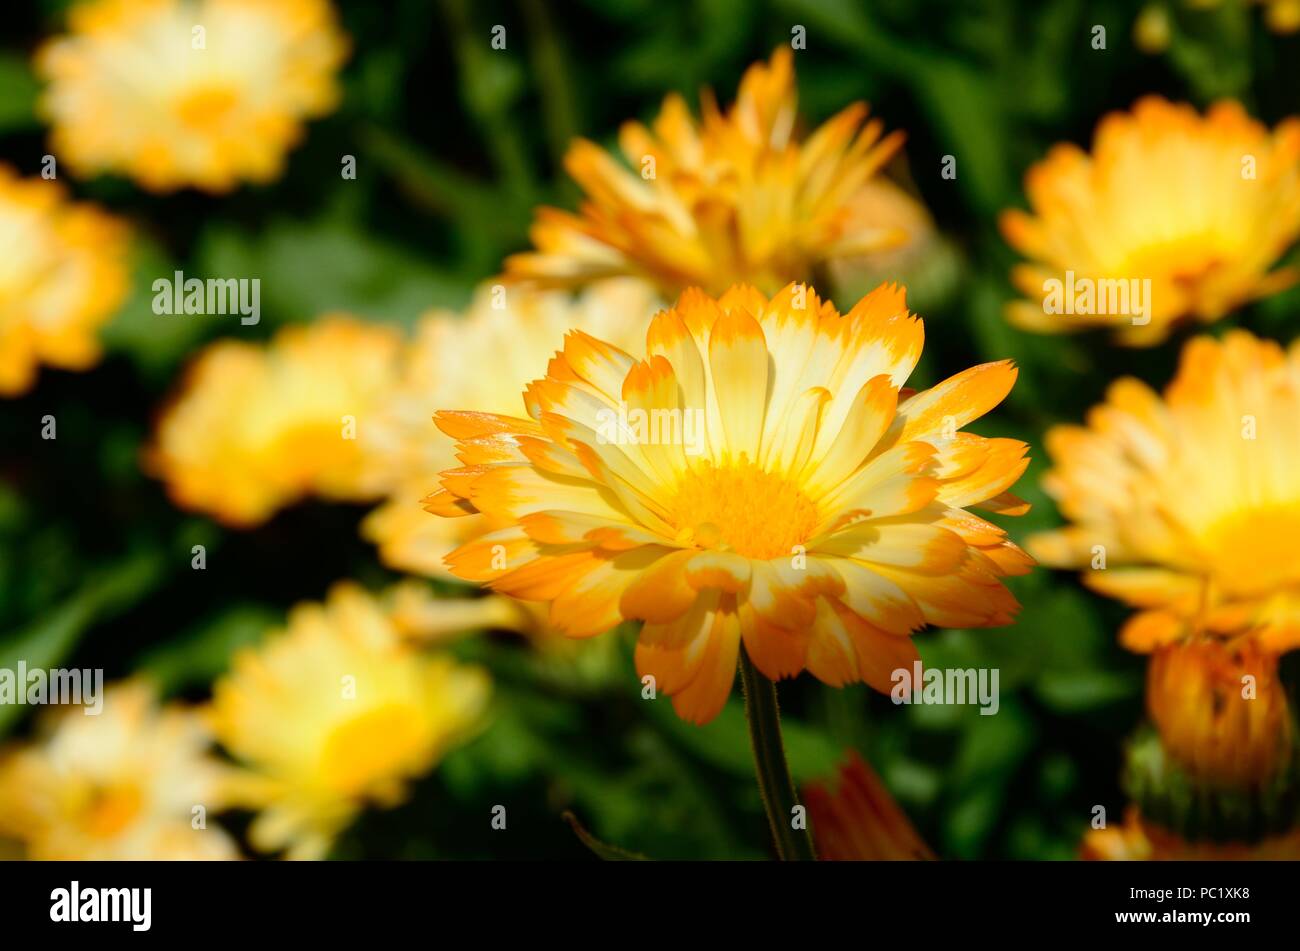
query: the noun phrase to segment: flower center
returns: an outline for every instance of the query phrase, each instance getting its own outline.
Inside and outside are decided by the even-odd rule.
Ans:
[[[362,794],[377,781],[400,774],[419,744],[418,716],[405,705],[390,705],[371,710],[349,719],[337,726],[326,739],[322,755],[322,770],[326,781],[332,788],[351,795]]]
[[[141,810],[143,799],[140,789],[134,784],[127,783],[118,785],[98,787],[92,789],[80,812],[80,822],[87,835],[98,838],[111,838],[117,836],[134,820]]]
[[[182,122],[190,127],[199,128],[210,127],[220,122],[240,100],[235,90],[225,87],[214,87],[200,87],[186,94],[175,105],[176,113]]]
[[[815,506],[798,485],[782,476],[765,471],[742,456],[739,462],[717,466],[705,461],[688,470],[679,483],[674,504],[673,521],[679,531],[678,540],[709,549],[728,549],[744,557],[765,560],[790,555],[793,549],[807,540],[816,526],[818,514]]]
[[[1279,587],[1300,583],[1300,560],[1296,556],[1297,541],[1300,537],[1300,509],[1293,505],[1277,505],[1233,514],[1214,525],[1206,536],[1205,546],[1211,560],[1215,577],[1229,593],[1240,595],[1269,593]]]
[[[355,459],[357,443],[345,435],[341,426],[330,422],[318,423],[313,420],[289,423],[284,431],[276,434],[268,456],[280,460],[280,468],[277,474],[286,486],[297,489],[313,486],[322,473],[342,474],[348,472]]]

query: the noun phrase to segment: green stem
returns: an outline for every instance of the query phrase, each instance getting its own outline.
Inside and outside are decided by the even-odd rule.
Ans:
[[[757,781],[779,857],[783,860],[815,860],[815,854],[811,838],[806,828],[795,829],[792,822],[796,796],[784,752],[775,684],[755,668],[742,645],[740,652],[740,666],[750,738],[754,754]]]

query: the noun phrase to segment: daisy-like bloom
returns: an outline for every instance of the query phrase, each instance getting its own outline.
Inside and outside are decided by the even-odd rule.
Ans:
[[[1013,282],[1028,299],[1011,303],[1007,314],[1014,323],[1034,331],[1060,332],[1099,326],[1113,327],[1120,343],[1144,347],[1161,342],[1179,321],[1215,322],[1239,305],[1276,292],[1296,280],[1292,269],[1269,270],[1300,233],[1300,120],[1288,119],[1271,132],[1232,101],[1219,102],[1202,117],[1190,106],[1146,96],[1128,113],[1110,113],[1098,125],[1091,154],[1069,144],[1058,145],[1026,174],[1026,191],[1032,212],[1006,211],[999,222],[1009,243],[1032,261],[1013,270]]]
[[[923,392],[899,391],[922,353],[923,325],[907,312],[902,288],[882,285],[843,316],[803,285],[790,285],[770,300],[750,286],[734,287],[718,301],[693,288],[650,322],[642,359],[580,331],[568,335],[545,375],[526,390],[527,419],[468,410],[439,412],[437,424],[458,441],[462,466],[446,472],[429,510],[448,517],[480,512],[503,526],[461,547],[447,559],[455,574],[525,600],[550,602],[549,625],[573,638],[596,635],[626,620],[645,621],[635,657],[641,676],[652,675],[683,718],[701,724],[718,714],[732,687],[741,640],[757,668],[772,680],[808,671],[832,686],[864,680],[879,691],[890,692],[892,672],[919,660],[909,634],[929,623],[970,627],[1008,624],[1018,606],[1000,578],[1027,571],[1031,562],[998,528],[965,510],[970,505],[1016,515],[1027,507],[1007,491],[1026,466],[1024,443],[960,431],[1006,397],[1017,371],[1006,361],[971,368]]]
[[[809,280],[819,267],[838,258],[856,256],[905,240],[895,229],[881,226],[855,202],[860,192],[903,142],[901,132],[883,136],[880,120],[866,121],[867,105],[855,102],[803,139],[796,134],[797,102],[791,49],[782,46],[767,64],[753,64],[742,79],[735,104],[725,116],[707,92],[702,98],[702,118],[697,124],[681,97],[670,94],[650,129],[635,121],[623,124],[618,141],[629,168],[588,140],[578,140],[567,153],[565,167],[587,195],[578,215],[542,208],[530,233],[537,252],[516,255],[507,261],[508,277],[570,287],[603,276],[634,274],[656,282],[669,297],[692,285],[718,294],[734,283],[747,282],[770,294],[791,280]]]
[[[402,337],[399,330],[335,314],[308,325],[287,326],[269,345],[223,340],[207,348],[192,365],[159,422],[154,442],[145,455],[145,468],[163,480],[173,501],[180,507],[204,512],[233,527],[253,527],[309,493],[333,500],[365,500],[378,497],[359,438],[391,388],[398,365]]]
[[[1279,678],[1277,656],[1261,650],[1249,636],[1226,642],[1216,638],[1204,638],[1155,650],[1148,669],[1147,706],[1166,752],[1194,778],[1217,786],[1244,787],[1258,785],[1271,778],[1291,754],[1291,720],[1284,687]]]
[[[1220,341],[1201,336],[1186,343],[1177,375],[1161,397],[1135,378],[1123,378],[1110,385],[1105,403],[1090,410],[1086,426],[1057,426],[1048,432],[1045,445],[1055,465],[1042,482],[1072,525],[1030,538],[1028,548],[1040,561],[1057,567],[1086,569],[1082,579],[1090,588],[1141,609],[1121,630],[1121,644],[1142,654],[1202,631],[1224,637],[1248,631],[1263,650],[1278,654],[1300,645],[1300,418],[1300,343],[1289,348],[1233,330]]]
[[[35,860],[158,860],[238,858],[237,848],[211,817],[223,807],[227,768],[210,755],[211,737],[196,713],[179,707],[159,708],[153,689],[143,681],[129,681],[106,690],[99,715],[89,715],[79,706],[53,712],[43,720],[37,738],[0,756],[0,837],[18,841],[25,857]]]
[[[42,179],[21,179],[10,169],[0,165],[0,397],[21,394],[33,384],[39,364],[74,370],[86,369],[97,361],[101,352],[95,331],[113,315],[128,293],[128,234],[125,225],[91,206],[68,202],[59,184]]]
[[[281,174],[286,152],[301,138],[304,121],[333,111],[341,95],[335,76],[349,49],[328,0],[89,0],[69,10],[69,34],[52,39],[36,53],[36,70],[48,83],[40,108],[51,124],[53,149],[79,176],[110,172],[126,174],[151,191],[165,192],[188,186],[215,193],[228,192],[242,181],[269,182]]]
[[[810,784],[804,790],[803,800],[807,807],[818,857],[829,861],[871,861],[928,860],[936,858],[879,777],[855,752],[840,769],[837,788],[833,793],[823,784]]]
[[[439,310],[423,318],[414,341],[406,347],[394,392],[361,438],[369,466],[380,474],[388,500],[368,517],[363,526],[365,536],[378,545],[382,561],[396,569],[454,581],[443,560],[454,548],[489,529],[486,518],[478,516],[456,520],[430,518],[421,502],[437,485],[440,472],[457,465],[454,442],[438,432],[431,419],[437,410],[463,403],[496,414],[516,413],[524,383],[543,373],[564,334],[574,328],[626,349],[635,346],[659,303],[650,285],[631,278],[599,281],[575,297],[563,291],[538,292],[519,287],[482,286],[464,316]]]
[[[1118,861],[1300,861],[1300,829],[1264,839],[1256,843],[1189,841],[1145,819],[1135,807],[1129,807],[1122,825],[1091,830],[1085,835],[1081,848],[1081,857],[1086,860]]]
[[[393,806],[404,798],[408,781],[427,773],[451,749],[469,737],[484,714],[490,683],[481,670],[460,665],[447,656],[424,654],[406,637],[384,604],[354,584],[343,583],[333,588],[324,604],[303,604],[292,610],[285,631],[273,633],[263,645],[237,654],[230,672],[215,684],[209,718],[221,744],[249,770],[232,788],[237,801],[260,812],[249,829],[250,843],[263,852],[286,851],[289,858],[316,859],[325,856],[335,838],[367,804]]]

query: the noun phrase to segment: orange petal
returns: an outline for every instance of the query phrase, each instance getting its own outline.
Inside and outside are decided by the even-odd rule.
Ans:
[[[797,675],[804,667],[808,647],[809,635],[807,628],[799,629],[782,628],[767,621],[753,609],[753,605],[746,600],[740,603],[738,610],[745,649],[757,669],[770,680],[776,680]]]
[[[898,411],[902,424],[897,441],[920,439],[931,434],[955,430],[982,416],[1002,401],[1010,391],[1019,372],[1011,361],[1005,360],[975,366],[959,373],[901,403]]]
[[[642,571],[639,576],[629,583],[620,600],[620,610],[625,617],[639,619],[654,624],[667,624],[679,618],[700,599],[700,592],[688,582],[685,571],[686,567],[697,554],[695,550],[678,550],[666,554]]]
[[[738,308],[723,314],[713,326],[709,338],[709,355],[710,373],[729,452],[737,456],[743,452],[752,461],[758,461],[764,417],[768,376],[768,352],[762,329],[756,320],[745,310]]]
[[[714,613],[714,622],[708,636],[708,644],[696,674],[685,688],[672,695],[673,706],[679,717],[698,726],[709,722],[722,710],[731,691],[736,674],[740,641],[739,620],[733,606],[731,610],[722,609]]]

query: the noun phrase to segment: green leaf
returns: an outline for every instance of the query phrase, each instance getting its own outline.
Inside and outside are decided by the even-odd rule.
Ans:
[[[438,306],[455,307],[465,304],[471,290],[467,283],[432,268],[411,251],[365,233],[357,223],[330,221],[303,222],[283,220],[270,224],[256,236],[225,226],[212,227],[204,236],[197,257],[200,274],[193,276],[261,279],[261,306],[264,318],[272,322],[307,321],[327,312],[342,311],[373,320],[411,324],[427,309]],[[211,317],[198,320],[224,320],[243,330],[236,317]]]
[[[1095,670],[1080,670],[1075,672],[1049,671],[1039,678],[1035,686],[1035,693],[1045,706],[1057,712],[1067,714],[1084,712],[1112,703],[1131,700],[1140,695],[1142,688],[1142,677],[1135,672]]]
[[[175,366],[211,328],[211,321],[221,319],[196,315],[159,315],[153,311],[153,282],[161,278],[174,280],[175,262],[162,246],[142,235],[134,241],[132,253],[132,291],[122,308],[104,330],[102,340],[107,351],[126,354],[146,374],[158,378],[170,373]]]
[[[361,143],[366,157],[394,179],[403,192],[425,209],[452,218],[460,231],[480,236],[480,240],[518,242],[525,232],[532,215],[531,208],[502,198],[498,190],[483,184],[429,155],[417,146],[391,131],[375,126],[367,126],[361,132]]]
[[[14,53],[2,53],[0,57],[0,133],[24,131],[37,127],[38,123],[35,107],[39,89],[38,81],[31,71],[26,56]]]
[[[686,749],[719,767],[739,775],[752,776],[754,763],[742,701],[734,696],[714,720],[703,726],[696,726],[680,719],[664,697],[647,703],[652,719]],[[819,731],[788,716],[782,716],[781,723],[786,755],[791,774],[796,783],[827,776],[833,773],[843,751]]]
[[[264,634],[282,620],[281,614],[262,605],[235,605],[175,638],[149,650],[137,661],[136,670],[156,680],[164,694],[213,681],[227,670],[232,656],[238,649],[258,642]]]
[[[96,573],[74,594],[58,608],[16,635],[0,643],[0,668],[13,670],[21,660],[29,668],[54,668],[71,653],[84,633],[97,622],[134,603],[155,585],[161,576],[161,560],[154,551],[131,557],[112,567]],[[15,705],[2,705],[0,709],[0,732],[5,731],[25,708]]]

